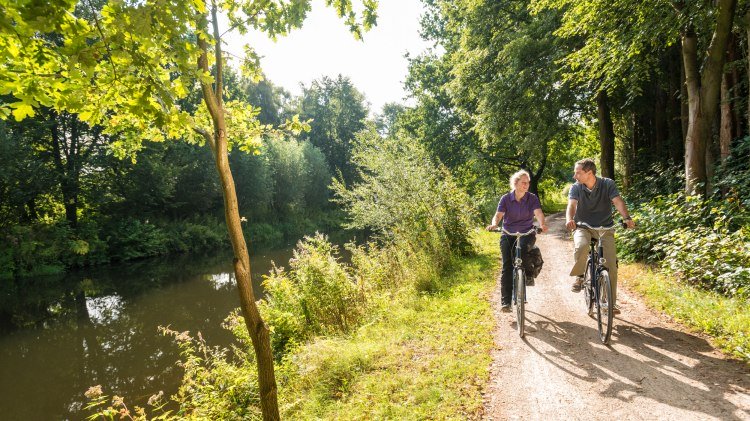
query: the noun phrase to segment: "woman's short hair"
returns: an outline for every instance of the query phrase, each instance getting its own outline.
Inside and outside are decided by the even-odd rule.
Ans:
[[[523,176],[525,176],[530,179],[530,176],[528,172],[524,170],[520,170],[510,176],[509,183],[511,190],[514,190],[517,182]]]

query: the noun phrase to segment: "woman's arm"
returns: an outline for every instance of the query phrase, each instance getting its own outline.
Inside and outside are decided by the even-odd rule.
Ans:
[[[545,221],[545,216],[541,208],[534,210],[534,215],[539,222],[543,232],[547,232],[548,228]]]
[[[504,212],[496,212],[496,213],[493,218],[490,225],[489,225],[485,228],[489,231],[492,231],[498,228],[501,221],[504,215]]]

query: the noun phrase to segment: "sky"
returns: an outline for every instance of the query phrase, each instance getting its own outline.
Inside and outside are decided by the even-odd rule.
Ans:
[[[404,56],[406,52],[415,57],[431,45],[419,37],[420,16],[423,12],[423,4],[418,0],[379,0],[377,25],[364,34],[363,41],[356,41],[332,8],[325,6],[323,0],[313,0],[312,8],[302,27],[274,42],[261,33],[250,33],[244,37],[233,34],[229,36],[227,50],[235,55],[241,55],[245,43],[251,44],[261,56],[261,66],[266,76],[274,85],[281,86],[294,95],[301,94],[300,82],[309,87],[311,82],[324,76],[335,77],[339,74],[349,77],[356,88],[363,93],[370,104],[371,113],[379,113],[385,103],[390,102],[408,103],[404,98],[403,82],[407,74],[408,63]]]

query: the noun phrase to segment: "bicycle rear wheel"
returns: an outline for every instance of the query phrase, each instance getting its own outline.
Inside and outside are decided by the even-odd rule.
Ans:
[[[525,274],[523,268],[517,268],[514,272],[514,283],[516,302],[517,324],[517,329],[520,337],[524,337],[525,333]]]
[[[597,314],[598,329],[601,342],[605,344],[609,343],[611,336],[613,320],[613,312],[614,304],[611,299],[612,295],[612,289],[608,271],[604,270],[600,273],[598,281],[597,302],[596,304]]]

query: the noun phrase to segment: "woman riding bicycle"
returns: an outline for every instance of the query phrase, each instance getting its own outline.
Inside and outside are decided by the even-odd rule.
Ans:
[[[545,217],[538,198],[535,194],[528,192],[530,184],[530,177],[527,171],[522,170],[517,172],[510,177],[510,183],[511,191],[503,196],[500,200],[495,214],[490,225],[485,229],[492,231],[497,229],[501,220],[503,221],[503,228],[510,232],[525,232],[532,229],[534,216],[538,220],[543,231],[546,232],[548,228],[545,222]],[[501,292],[501,311],[510,312],[512,293],[513,251],[514,239],[503,233],[500,242],[502,259]],[[521,238],[521,247],[524,252],[534,245],[536,240],[535,233]]]

